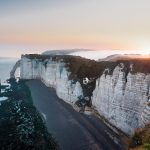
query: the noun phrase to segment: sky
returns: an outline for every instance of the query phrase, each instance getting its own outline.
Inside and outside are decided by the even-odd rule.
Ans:
[[[98,51],[109,50],[114,51],[114,53],[119,50],[126,53],[130,52],[141,53],[150,53],[150,0],[0,0],[0,56],[5,56],[18,57],[22,54],[29,53],[40,53],[46,50],[63,49],[73,49],[78,48],[100,50]]]

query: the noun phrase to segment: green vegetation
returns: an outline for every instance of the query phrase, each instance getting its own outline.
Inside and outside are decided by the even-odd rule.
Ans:
[[[150,144],[144,144],[143,147],[144,149],[149,150],[150,150]]]
[[[103,61],[99,62],[92,60],[80,57],[80,56],[61,55],[46,55],[32,54],[29,54],[21,56],[24,57],[31,59],[37,59],[40,61],[44,61],[47,59],[49,59],[53,61],[57,61],[64,60],[62,61],[69,63],[66,65],[70,66],[70,67],[72,74],[77,74],[80,78],[85,76],[88,77],[97,77],[97,75],[100,76],[102,72],[105,68],[110,68],[110,74],[111,74],[116,65],[121,64],[119,63],[124,63],[126,68],[128,69],[130,68],[130,64],[133,64],[134,68],[132,73],[138,73],[136,72],[145,73],[150,73],[150,66],[149,68],[150,62],[150,58],[137,58],[119,59],[115,61]],[[79,69],[81,70],[79,73]]]
[[[22,55],[22,57],[25,57],[29,59],[37,59],[39,61],[44,62],[44,61],[49,59],[53,61],[59,61],[61,57],[62,56],[56,55],[51,55],[53,56],[48,55],[44,55],[34,54],[25,54],[27,55]]]
[[[120,63],[121,62],[125,64],[125,65],[129,72],[130,64],[133,64],[133,71],[131,73],[135,74],[136,73],[143,73],[147,74],[150,73],[150,66],[149,68],[150,64],[150,58],[141,58],[137,59],[133,59],[123,60],[118,60],[117,63]]]
[[[130,142],[129,147],[135,150],[150,150],[150,124],[146,125],[143,129],[140,130],[137,130],[132,138],[131,137],[129,144]]]
[[[33,105],[31,95],[29,90],[24,81],[19,81],[17,84],[15,80],[11,80],[10,82],[11,84],[11,88],[6,91],[3,95],[8,97],[8,100],[6,101],[1,102],[0,111],[0,146],[1,150],[57,150],[58,146],[55,141],[53,137],[49,134],[41,117],[41,116]]]

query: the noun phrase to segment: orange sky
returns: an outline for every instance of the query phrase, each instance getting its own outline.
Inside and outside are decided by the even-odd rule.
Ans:
[[[150,0],[128,0],[124,1],[120,0],[112,0],[114,1],[102,0],[53,0],[25,0],[27,1],[19,0],[7,0],[3,1],[0,1],[0,56],[4,56],[9,55],[14,57],[18,57],[23,53],[39,53],[45,50],[49,49],[82,48],[86,49],[107,50],[114,50],[114,54],[116,49],[124,51],[125,53],[132,50],[136,52],[141,52],[150,53]]]

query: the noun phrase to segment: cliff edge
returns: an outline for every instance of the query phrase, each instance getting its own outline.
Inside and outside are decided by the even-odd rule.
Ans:
[[[48,87],[54,87],[59,98],[60,98],[69,103],[76,104],[93,107],[98,111],[100,115],[104,117],[112,124],[126,133],[130,135],[134,133],[135,129],[144,127],[148,123],[150,122],[150,108],[149,104],[150,102],[149,98],[150,88],[150,59],[142,59],[119,60],[115,62],[98,62],[74,56],[49,56],[37,55],[33,55],[23,55],[20,62],[21,78],[24,79],[39,79],[43,81]]]

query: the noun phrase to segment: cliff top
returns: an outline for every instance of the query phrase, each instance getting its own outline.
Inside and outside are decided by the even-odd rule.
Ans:
[[[150,59],[134,59],[124,60],[112,61],[103,61],[99,62],[97,61],[84,58],[80,57],[80,56],[60,55],[51,55],[47,56],[45,55],[31,54],[29,55],[23,55],[22,58],[24,57],[30,59],[34,59],[41,62],[47,67],[48,59],[55,62],[62,62],[64,63],[66,68],[70,74],[69,79],[70,79],[76,82],[77,81],[79,81],[82,87],[83,91],[85,97],[91,97],[92,95],[93,90],[95,89],[96,81],[103,73],[106,68],[105,75],[111,75],[116,66],[120,66],[122,71],[125,72],[125,76],[127,76],[129,72],[133,73],[133,74],[138,72],[141,73],[150,73]],[[88,84],[86,84],[84,83],[84,79],[88,79],[89,80]],[[121,63],[125,64],[122,67]],[[131,68],[131,63],[132,65],[132,71]]]
[[[142,54],[113,54],[115,55],[110,55],[105,58],[97,60],[100,61],[113,61],[124,60],[139,59],[139,60],[142,59],[150,59],[150,54],[145,55],[147,54],[144,55]]]
[[[61,61],[65,63],[66,63],[66,67],[74,74],[79,74],[79,76],[80,78],[85,77],[99,77],[99,75],[101,75],[105,68],[110,68],[108,69],[113,70],[118,63],[116,62],[98,62],[94,60],[87,59],[79,56],[63,55],[46,55],[32,54],[28,54],[26,55],[22,55],[22,58],[25,57],[29,59],[37,59],[41,61],[46,61],[44,60],[51,59],[53,61]],[[79,71],[80,69],[80,73]]]
[[[28,54],[26,55],[22,55],[22,57],[25,57],[31,59],[37,59],[41,61],[46,61],[44,60],[50,59],[53,61],[62,61],[66,63],[67,67],[69,67],[71,72],[73,73],[77,73],[79,69],[84,71],[80,71],[80,77],[97,77],[101,75],[104,70],[104,69],[109,68],[110,70],[110,74],[111,74],[113,70],[118,64],[123,63],[127,69],[128,70],[130,70],[130,64],[133,64],[133,68],[132,73],[138,73],[136,72],[143,73],[150,73],[150,57],[146,58],[141,57],[135,58],[131,57],[127,59],[121,59],[121,58],[115,61],[102,61],[98,62],[94,60],[87,59],[79,56],[63,55],[46,55],[32,54]]]

